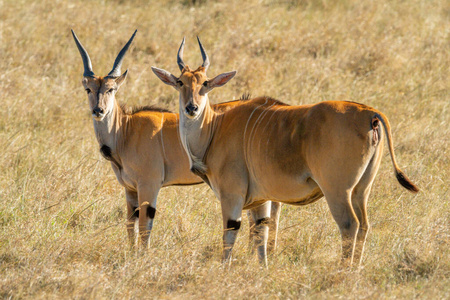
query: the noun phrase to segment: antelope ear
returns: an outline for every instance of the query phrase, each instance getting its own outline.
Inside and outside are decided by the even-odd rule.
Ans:
[[[217,76],[211,80],[209,80],[208,87],[211,89],[225,85],[228,81],[229,81],[236,75],[237,71],[233,71],[231,72],[223,73]]]
[[[120,87],[124,82],[127,76],[128,68],[122,75],[115,79],[115,81],[118,87]]]
[[[167,71],[165,70],[154,67],[151,67],[152,70],[158,78],[164,82],[165,84],[176,87],[177,85],[177,77],[176,77]]]

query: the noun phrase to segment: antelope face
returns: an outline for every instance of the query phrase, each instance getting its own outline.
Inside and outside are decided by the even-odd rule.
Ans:
[[[185,40],[183,39],[182,43],[178,52],[178,56],[177,60],[181,73],[180,77],[176,77],[167,71],[158,68],[152,67],[153,72],[166,84],[174,87],[179,93],[180,114],[183,113],[188,119],[196,119],[201,115],[208,101],[207,93],[216,87],[222,86],[234,77],[236,73],[236,71],[221,74],[210,80],[207,78],[206,71],[209,65],[209,59],[199,39],[198,41],[203,59],[203,64],[195,70],[191,70],[189,66],[185,65],[182,58]]]
[[[182,111],[187,118],[193,119],[197,117],[203,110],[206,103],[205,95],[207,94],[208,90],[207,86],[208,82],[205,71],[205,68],[201,67],[194,71],[190,70],[189,67],[185,67],[183,71],[181,76],[178,78],[176,88],[180,94],[180,112]]]
[[[115,103],[115,95],[118,90],[120,86],[126,78],[127,72],[126,72],[117,78],[105,77],[104,78],[95,76],[96,77],[85,77],[82,82],[88,96],[89,104],[93,119],[97,121],[101,121],[113,110]]]
[[[88,53],[81,43],[73,30],[72,29],[72,34],[83,61],[84,68],[83,79],[82,83],[88,95],[89,103],[93,118],[97,121],[103,121],[108,114],[113,111],[115,103],[115,95],[119,88],[125,80],[127,75],[127,70],[121,75],[121,67],[123,59],[136,34],[137,30],[135,32],[117,56],[112,69],[106,77],[100,77],[95,75],[92,69],[92,64]]]

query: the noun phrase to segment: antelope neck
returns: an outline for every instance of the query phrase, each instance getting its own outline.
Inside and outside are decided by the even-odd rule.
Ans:
[[[207,170],[205,163],[206,155],[213,138],[213,134],[217,124],[215,116],[216,114],[210,106],[208,98],[204,109],[198,117],[194,119],[190,119],[185,116],[180,106],[180,135],[183,146],[188,155],[191,169],[194,169],[204,174]]]
[[[97,140],[101,147],[106,146],[110,148],[112,153],[115,153],[117,149],[120,127],[121,129],[124,116],[122,110],[115,100],[115,102],[112,111],[108,112],[104,119],[100,121],[93,120],[95,133],[97,138]]]

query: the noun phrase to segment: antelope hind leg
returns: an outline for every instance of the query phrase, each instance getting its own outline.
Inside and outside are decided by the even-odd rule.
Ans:
[[[268,253],[272,253],[276,250],[277,242],[278,227],[282,204],[279,202],[271,202],[270,218],[269,223],[269,233],[267,249]]]
[[[339,228],[342,239],[342,260],[345,267],[352,265],[356,238],[359,227],[359,222],[357,216],[356,216],[351,203],[351,192],[346,191],[344,192],[337,192],[331,193],[324,191],[324,194],[333,217]]]
[[[255,233],[255,238],[253,242],[253,246],[257,248],[258,257],[259,261],[267,267],[267,242],[268,238],[270,217],[271,204],[270,200],[261,205],[250,210],[252,215],[253,220],[255,220],[255,225],[254,229]]]
[[[351,201],[354,211],[359,221],[360,225],[357,236],[356,241],[354,257],[354,262],[360,266],[361,264],[364,251],[365,243],[370,226],[367,213],[367,205],[372,185],[380,165],[382,154],[382,144],[372,158],[358,184],[353,188]]]
[[[249,235],[248,246],[252,254],[254,253],[254,241],[256,233],[255,228],[256,230],[255,224],[256,220],[254,220],[251,210],[247,210],[247,215],[249,223]]]

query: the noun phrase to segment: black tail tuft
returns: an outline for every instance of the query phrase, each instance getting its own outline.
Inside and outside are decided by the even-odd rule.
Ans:
[[[420,190],[419,189],[403,172],[399,171],[396,172],[396,177],[400,184],[405,188],[412,192],[416,193]]]

